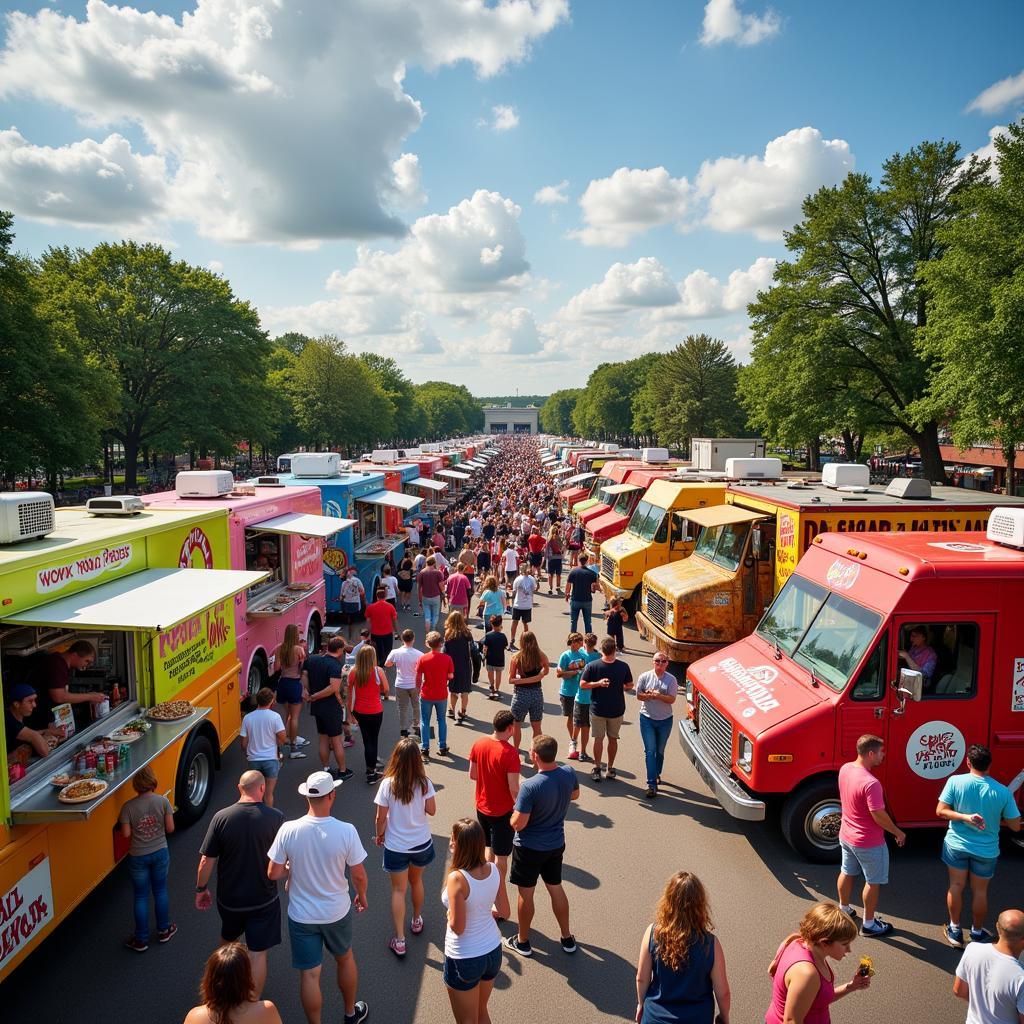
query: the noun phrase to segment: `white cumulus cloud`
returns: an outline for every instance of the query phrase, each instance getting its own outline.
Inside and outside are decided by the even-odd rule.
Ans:
[[[671,320],[711,318],[746,310],[747,305],[755,299],[758,293],[771,287],[776,260],[768,257],[760,257],[746,269],[732,271],[724,283],[702,269],[691,272],[679,285],[680,301],[675,305],[656,310],[652,315],[655,320]]]
[[[567,192],[569,185],[569,180],[564,180],[556,185],[544,186],[536,191],[533,198],[535,203],[542,205],[551,205],[564,204],[568,202]]]
[[[477,123],[479,127],[486,127],[497,133],[506,132],[518,126],[519,122],[519,116],[515,107],[510,105],[497,105],[492,107],[490,119],[480,119]]]
[[[755,45],[778,34],[781,28],[781,19],[773,9],[767,8],[762,16],[743,12],[740,8],[740,0],[708,0],[704,10],[701,43],[706,47],[728,42],[743,46]]]
[[[632,309],[674,305],[680,301],[680,293],[666,268],[655,257],[644,257],[631,264],[615,263],[609,268],[602,281],[583,290],[571,298],[561,312],[562,317],[569,320],[612,313],[620,313]]]
[[[542,339],[532,312],[522,306],[495,312],[488,319],[489,329],[483,336],[472,343],[472,349],[489,354],[508,355],[531,355],[540,351],[543,347]]]
[[[989,86],[973,99],[966,109],[969,111],[977,111],[987,114],[992,114],[1012,105],[1024,102],[1024,71],[1016,75],[1009,76]]]
[[[421,169],[418,156],[412,153],[404,153],[392,163],[393,182],[396,204],[401,207],[410,208],[422,205],[426,200],[426,195],[422,188]]]

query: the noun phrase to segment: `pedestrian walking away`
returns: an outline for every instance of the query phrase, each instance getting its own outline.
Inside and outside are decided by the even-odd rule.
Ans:
[[[521,636],[522,649],[513,656],[510,663],[509,679],[513,691],[511,710],[514,720],[512,742],[518,755],[521,742],[521,728],[528,716],[534,737],[540,735],[544,703],[542,681],[550,670],[550,664],[546,654],[540,650],[535,633],[528,631]]]
[[[445,712],[448,696],[448,684],[454,677],[454,664],[450,656],[441,651],[443,639],[439,632],[433,631],[426,636],[428,652],[419,659],[416,669],[417,684],[420,688],[421,730],[421,753],[426,759],[430,752],[431,716],[436,715],[438,726],[439,755],[446,755],[450,752],[447,743],[447,723]]]
[[[339,988],[345,1003],[345,1024],[360,1024],[370,1013],[365,1001],[357,1000],[358,970],[352,949],[353,913],[362,913],[367,907],[367,874],[364,864],[366,853],[353,826],[332,816],[336,788],[343,783],[318,770],[297,788],[307,800],[307,815],[282,825],[269,851],[268,877],[274,881],[288,876],[288,925],[293,967],[300,972],[300,999],[308,1024],[321,1024],[322,998],[320,979],[324,947],[336,959]],[[356,895],[350,898],[347,869]]]
[[[255,984],[250,961],[245,949],[237,943],[229,942],[217,948],[207,960],[199,990],[200,1004],[189,1011],[184,1020],[184,1024],[271,1024],[281,1024],[281,1017],[272,1001],[261,999]]]
[[[240,730],[240,744],[250,769],[261,774],[265,781],[265,794],[262,798],[268,806],[273,806],[273,797],[281,765],[279,749],[286,744],[285,726],[280,714],[270,708],[275,700],[275,690],[263,686],[256,695],[256,709],[246,714],[242,720]]]
[[[414,646],[416,633],[411,629],[405,629],[401,635],[403,646],[396,648],[387,656],[385,667],[394,667],[396,671],[395,692],[399,715],[400,736],[408,736],[411,730],[418,734],[420,729],[419,689],[416,682],[416,666],[423,653]]]
[[[899,847],[905,844],[905,833],[894,824],[886,809],[882,784],[872,773],[883,762],[885,755],[884,741],[879,737],[868,734],[860,737],[856,744],[857,759],[843,765],[839,772],[839,785],[842,817],[839,835],[842,859],[837,885],[840,906],[844,913],[854,916],[850,902],[855,878],[863,874],[865,883],[862,895],[864,915],[860,934],[871,937],[881,937],[891,933],[894,926],[875,917],[881,887],[889,879],[889,852],[885,840],[885,831],[893,834]]]
[[[444,597],[444,582],[442,573],[437,569],[437,560],[435,554],[429,554],[426,560],[426,566],[417,576],[418,601],[419,607],[423,614],[425,635],[437,628],[440,623],[440,615]]]
[[[266,869],[269,850],[284,820],[284,815],[264,802],[265,779],[259,771],[249,770],[242,774],[238,784],[239,800],[213,816],[200,849],[200,859],[197,874],[195,904],[197,911],[207,911],[215,904],[208,885],[216,872],[216,907],[221,920],[221,939],[232,944],[243,937],[251,967],[251,997],[258,1000],[265,986],[269,950],[281,943],[281,912],[277,883],[268,877]]]
[[[473,673],[472,648],[474,641],[464,615],[460,610],[453,610],[446,619],[445,626],[443,652],[452,659],[454,670],[453,678],[448,682],[449,700],[448,717],[456,720],[457,724],[462,724],[467,717],[469,695],[472,691]]]
[[[599,587],[598,576],[589,568],[588,557],[585,553],[580,553],[577,567],[571,570],[566,578],[565,600],[569,607],[570,615],[570,629],[575,632],[578,628],[579,617],[582,613],[584,632],[592,632],[592,618],[593,594]]]
[[[375,844],[384,849],[383,866],[391,881],[391,909],[395,932],[388,945],[392,952],[401,959],[406,955],[405,920],[406,891],[411,892],[412,912],[410,930],[414,936],[422,933],[424,925],[422,914],[424,895],[422,876],[424,870],[436,858],[428,817],[436,814],[436,792],[425,772],[423,760],[416,741],[406,736],[395,746],[376,795]]]
[[[668,672],[668,657],[656,652],[652,658],[653,669],[640,675],[634,693],[640,704],[639,727],[644,748],[647,779],[646,798],[651,799],[657,796],[663,768],[665,748],[672,731],[673,718],[672,707],[676,700],[678,689],[678,683],[674,675]]]
[[[407,551],[399,565],[397,574],[399,603],[400,609],[407,613],[411,611],[411,596],[414,585],[414,562]]]
[[[286,627],[283,641],[275,651],[275,663],[280,673],[277,685],[277,699],[285,713],[286,729],[291,758],[298,759],[307,757],[299,748],[308,745],[307,739],[298,735],[299,718],[303,703],[302,670],[307,654],[299,639],[298,626],[293,623]]]
[[[593,780],[598,782],[602,781],[604,742],[607,737],[608,746],[607,779],[615,779],[617,774],[614,766],[618,749],[618,741],[625,712],[625,692],[634,688],[632,673],[627,663],[616,658],[617,649],[613,638],[605,636],[600,645],[601,657],[600,661],[593,661],[584,668],[580,680],[580,690],[591,690],[591,727],[594,739],[594,767],[591,773]]]
[[[396,609],[386,598],[387,591],[381,586],[375,593],[375,601],[367,606],[365,615],[370,627],[371,639],[377,658],[377,666],[383,666],[394,645],[395,631],[398,617]]]
[[[326,654],[314,656],[306,660],[303,670],[303,685],[307,693],[311,712],[317,725],[320,763],[324,772],[330,771],[330,755],[333,750],[340,777],[344,780],[352,778],[352,772],[347,768],[343,740],[345,713],[342,690],[342,677],[344,670],[345,644],[341,637],[334,636],[328,642]],[[365,643],[358,650],[367,649]]]
[[[1009,908],[1001,913],[996,922],[996,941],[992,944],[981,942],[971,942],[956,969],[953,990],[954,994],[968,1003],[966,1024],[1021,1024],[1024,1020],[1024,964],[1021,959],[1024,954],[1024,911]]]
[[[495,614],[489,621],[490,628],[481,641],[488,678],[489,691],[488,698],[495,700],[500,699],[500,689],[505,666],[505,653],[508,647],[508,639],[503,632],[503,617]]]
[[[355,665],[349,675],[348,709],[358,722],[364,750],[364,760],[366,771],[366,783],[371,784],[378,782],[378,740],[383,718],[382,697],[387,697],[389,686],[385,673],[377,664],[374,648],[367,644],[357,654]]]

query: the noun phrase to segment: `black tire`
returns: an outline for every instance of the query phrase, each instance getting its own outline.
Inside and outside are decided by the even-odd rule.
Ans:
[[[268,684],[269,677],[266,661],[262,653],[257,653],[251,661],[246,680],[245,694],[252,697],[256,695],[260,688]]]
[[[841,856],[838,835],[841,811],[837,779],[823,778],[810,781],[797,789],[785,801],[782,808],[780,823],[785,838],[793,849],[809,862],[827,864],[840,862]]]
[[[638,585],[629,597],[623,601],[623,607],[630,616],[630,621],[634,623],[640,600],[641,585]]]
[[[321,628],[321,623],[318,615],[314,614],[309,623],[306,634],[307,650],[311,655],[316,653],[319,649],[320,643]]]
[[[177,808],[175,819],[178,826],[186,827],[202,818],[212,797],[215,763],[214,750],[207,736],[197,732],[189,741],[179,766],[175,792],[175,801]]]

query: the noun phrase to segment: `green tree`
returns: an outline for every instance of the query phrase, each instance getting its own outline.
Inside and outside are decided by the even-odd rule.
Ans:
[[[634,400],[645,384],[650,367],[662,357],[658,354],[650,353],[625,362],[600,364],[589,376],[586,387],[574,407],[572,417],[575,433],[604,440],[611,438],[628,439],[633,433],[634,414],[633,409]]]
[[[97,245],[93,250],[50,249],[43,257],[41,280],[51,306],[73,324],[89,353],[116,378],[118,406],[107,433],[124,447],[126,489],[135,486],[140,448],[157,444],[173,450],[184,440],[199,440],[221,447],[246,437],[253,423],[256,382],[264,379],[263,363],[270,349],[254,308],[234,296],[227,281],[209,271],[174,260],[168,251],[156,245],[124,242]]]
[[[704,334],[688,336],[683,342],[651,364],[643,387],[643,397],[638,397],[637,406],[642,412],[644,426],[649,421],[660,441],[667,446],[688,450],[691,437],[738,436],[746,427],[746,417],[737,399],[737,366],[725,344]]]
[[[1008,126],[1006,135],[995,140],[997,178],[978,180],[956,198],[959,215],[938,232],[944,255],[923,265],[921,276],[929,295],[929,315],[924,334],[924,349],[942,366],[933,378],[929,396],[921,402],[926,414],[949,416],[955,443],[963,449],[982,442],[996,442],[1006,457],[1008,485],[1012,487],[1017,445],[1024,441],[1024,200],[1024,120]]]
[[[565,389],[554,392],[545,400],[539,411],[539,423],[541,430],[549,434],[568,435],[573,433],[573,425],[572,416],[576,403],[584,389],[577,388],[573,389]]]
[[[415,386],[417,398],[427,417],[429,435],[435,437],[448,437],[468,434],[480,431],[483,426],[483,408],[465,386],[438,381],[429,381]]]
[[[428,427],[427,415],[417,398],[415,387],[393,358],[370,352],[363,352],[358,357],[370,372],[394,407],[394,438],[396,442],[410,442],[425,435]],[[382,436],[381,442],[388,440]]]

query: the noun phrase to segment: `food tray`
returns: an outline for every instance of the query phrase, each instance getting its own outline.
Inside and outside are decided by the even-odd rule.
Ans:
[[[93,784],[90,788],[90,792],[86,795],[78,796],[67,796],[68,791],[80,783],[73,783],[63,788],[58,794],[57,798],[61,803],[74,804],[91,802],[101,795],[108,787],[108,782],[96,779],[86,780]]]

